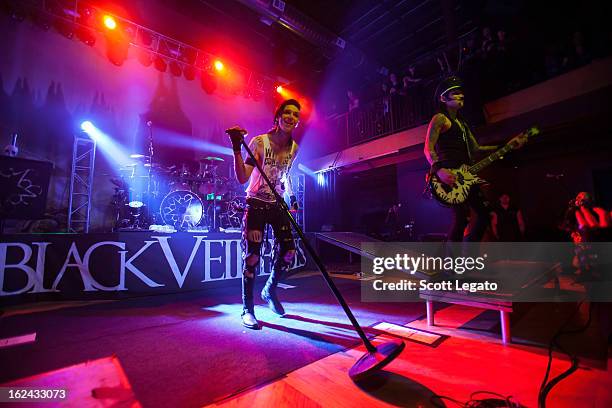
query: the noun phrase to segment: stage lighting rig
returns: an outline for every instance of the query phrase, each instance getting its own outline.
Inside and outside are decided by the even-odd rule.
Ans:
[[[196,75],[196,69],[191,65],[185,65],[183,70],[183,74],[185,78],[189,81],[191,81],[195,79]]]
[[[204,91],[208,94],[213,94],[217,87],[217,79],[214,75],[209,72],[205,71],[202,71],[201,80],[201,86]]]
[[[173,75],[176,77],[180,77],[182,74],[182,69],[179,63],[175,61],[171,61],[169,65],[169,69],[172,75]]]
[[[168,64],[167,63],[163,57],[158,55],[154,60],[154,64],[153,64],[156,69],[161,72],[166,72]]]
[[[129,45],[127,41],[126,41],[121,38],[115,38],[107,37],[107,56],[110,61],[116,66],[120,66],[124,63],[127,58]]]
[[[137,58],[138,60],[143,66],[148,67],[153,63],[153,57],[150,51],[140,48],[142,49],[138,49],[137,54]]]
[[[96,38],[94,32],[84,27],[78,27],[76,30],[76,36],[84,43],[90,46],[94,46],[96,42]]]
[[[197,50],[190,47],[180,47],[179,54],[179,59],[189,65],[194,65],[196,61],[197,53],[198,55]]]

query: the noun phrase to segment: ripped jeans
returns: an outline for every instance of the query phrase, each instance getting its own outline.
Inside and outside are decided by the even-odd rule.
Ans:
[[[275,256],[271,273],[266,283],[266,289],[274,291],[279,282],[283,278],[293,261],[295,254],[295,246],[289,221],[281,208],[275,203],[269,203],[249,197],[243,220],[242,244],[243,256],[242,296],[243,306],[243,313],[248,312],[253,313],[254,309],[253,293],[255,277],[260,263],[262,243],[266,224],[272,225],[275,240]]]

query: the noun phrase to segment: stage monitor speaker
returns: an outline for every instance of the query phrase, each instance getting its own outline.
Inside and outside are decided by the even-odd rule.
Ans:
[[[40,218],[45,212],[47,196],[50,178],[53,166],[52,162],[41,161],[5,156],[0,156],[0,219],[33,219]]]

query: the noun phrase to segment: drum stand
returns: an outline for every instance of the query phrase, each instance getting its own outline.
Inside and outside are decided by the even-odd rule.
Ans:
[[[289,208],[283,198],[279,195],[267,176],[243,137],[241,143],[256,166],[259,172],[275,197],[276,201],[302,241],[306,250],[316,264],[323,276],[327,284],[333,293],[361,339],[367,351],[349,370],[349,376],[355,381],[362,379],[381,369],[393,360],[401,353],[405,346],[402,340],[386,342],[375,347],[366,336],[343,297],[335,285],[324,265],[312,246],[310,245],[303,232],[290,212]]]
[[[219,232],[219,227],[217,223],[217,171],[216,166],[213,171],[213,214],[212,219],[211,232]]]

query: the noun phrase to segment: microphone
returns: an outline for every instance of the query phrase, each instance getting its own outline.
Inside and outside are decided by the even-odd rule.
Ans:
[[[245,130],[234,127],[233,128],[229,128],[225,130],[225,133],[231,136],[232,135],[241,134],[239,135],[243,136],[247,135],[247,131]]]

